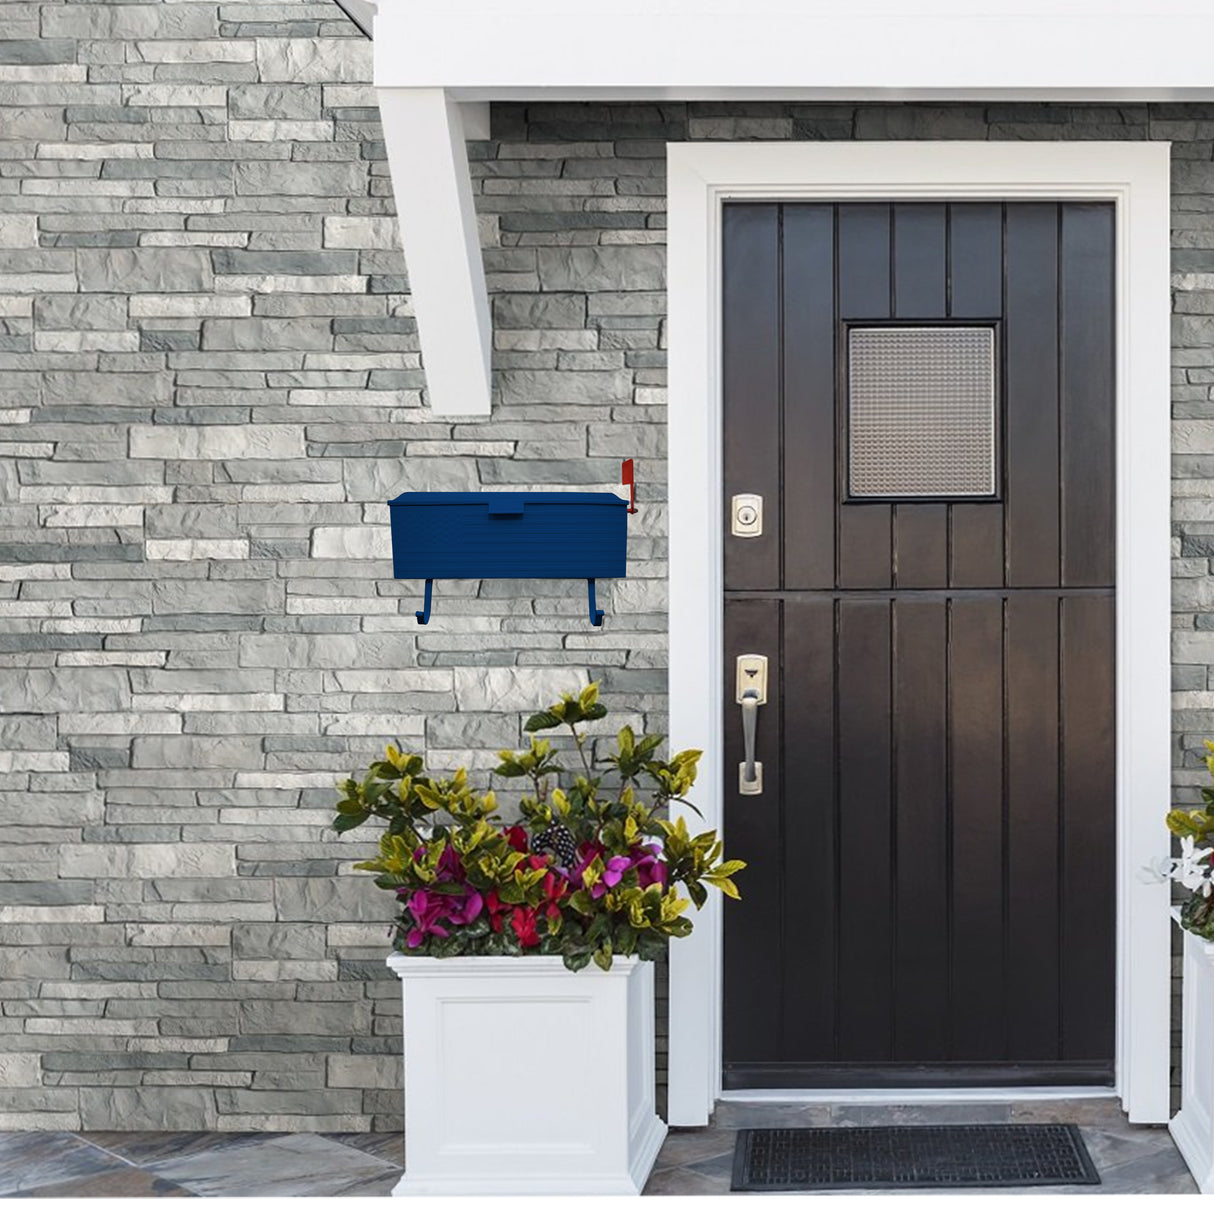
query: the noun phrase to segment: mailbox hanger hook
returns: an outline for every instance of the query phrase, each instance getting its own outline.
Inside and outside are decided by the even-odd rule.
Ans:
[[[605,612],[596,608],[595,582],[595,578],[588,578],[588,601],[590,622],[597,627],[601,627],[603,623]]]
[[[415,611],[415,615],[418,623],[423,625],[428,624],[431,612],[432,596],[432,585],[433,579],[426,579],[424,593],[424,607],[422,611]]]

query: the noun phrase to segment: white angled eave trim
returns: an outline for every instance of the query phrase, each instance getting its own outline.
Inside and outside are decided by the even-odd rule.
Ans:
[[[437,415],[488,416],[491,397],[491,322],[466,150],[463,107],[441,88],[381,88],[377,89],[401,235],[424,362],[430,409]],[[382,15],[376,20],[377,66],[381,58],[378,40]]]
[[[373,27],[376,11],[376,0],[335,0],[339,6],[354,23],[364,35],[369,38],[373,36]]]

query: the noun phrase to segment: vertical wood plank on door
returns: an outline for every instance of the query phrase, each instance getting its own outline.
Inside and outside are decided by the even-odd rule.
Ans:
[[[947,238],[946,209],[943,203],[900,203],[893,206],[893,267],[894,317],[905,320],[944,319],[947,305]],[[948,518],[946,505],[900,501],[893,509],[895,584],[901,588],[917,587],[940,588],[947,585]]]
[[[815,204],[787,204],[783,216],[783,319],[784,421],[783,480],[784,587],[790,589],[829,589],[835,586],[835,517],[837,506],[835,430],[834,231],[834,206]]]
[[[883,503],[848,503],[841,506],[839,518],[839,586],[844,589],[884,589],[892,585],[892,511],[890,505]]]
[[[784,606],[783,710],[786,742],[783,821],[786,855],[795,858],[797,877],[785,889],[786,942],[784,1000],[785,1058],[827,1060],[834,1059],[835,981],[836,852],[834,699],[835,609],[831,599],[809,601],[789,599]]]
[[[898,588],[945,588],[948,584],[948,506],[943,503],[910,503],[900,502],[894,508],[895,552],[895,583]]]
[[[893,208],[894,235],[893,244],[894,317],[911,320],[944,318],[947,304],[946,209],[944,203],[898,203]]]
[[[950,1058],[958,1063],[1002,1058],[1002,1031],[1005,1011],[1002,942],[1003,843],[1002,838],[1003,737],[1003,677],[998,655],[1002,652],[1002,602],[993,599],[955,600],[950,605],[949,672],[950,676],[951,874]]]
[[[978,589],[1001,588],[1004,584],[1004,503],[957,503],[950,504],[951,530],[949,588],[969,588]]]
[[[1003,211],[1002,203],[953,203],[948,207],[949,237],[949,316],[955,319],[997,319],[1002,313],[1003,250],[1002,245]]]
[[[1062,618],[1062,823],[1060,925],[1063,963],[1061,985],[1062,1057],[1102,1060],[1114,1055],[1115,930],[1116,773],[1115,746],[1114,597],[1109,595],[1066,598]]]
[[[837,275],[838,320],[868,319],[883,320],[891,318],[891,206],[886,203],[857,203],[838,206],[838,244]],[[839,508],[838,543],[839,588],[888,588],[892,583],[892,508],[886,503],[844,503]],[[842,484],[846,493],[846,426],[841,427],[839,437]],[[840,403],[840,414],[845,412],[847,403],[845,398]]]
[[[954,203],[948,209],[949,247],[949,317],[956,320],[1001,318],[1003,314],[1003,206],[997,203]],[[1004,563],[1003,546],[1004,506],[1002,502],[955,503],[950,506],[951,544],[950,586],[958,588],[992,588],[1004,586]]]
[[[725,510],[728,514],[733,493],[760,493],[769,507],[764,512],[763,534],[757,537],[732,537],[727,516],[724,528],[724,585],[730,589],[771,589],[779,586],[780,396],[779,208],[775,205],[733,204],[723,208],[723,357]]]
[[[1060,319],[1062,450],[1062,581],[1067,586],[1112,586],[1114,579],[1114,269],[1114,211],[1112,203],[1067,203],[1062,206],[1060,265]]]
[[[891,318],[891,206],[885,202],[840,204],[838,208],[838,279],[837,288],[839,315],[844,320],[883,320]]]
[[[781,987],[787,946],[782,919],[785,873],[780,821],[781,756],[783,747],[779,685],[781,665],[779,599],[727,600],[724,621],[724,750],[731,758],[724,773],[725,838],[730,855],[745,858],[744,895],[740,901],[726,900],[724,919],[724,955],[730,978],[724,993],[723,1023],[725,1058],[732,1062],[767,1061],[781,1038]],[[762,653],[768,657],[768,703],[759,708],[756,753],[764,765],[763,793],[751,797],[738,794],[738,764],[744,753],[740,709],[736,702],[736,657],[744,653]]]
[[[1059,1042],[1058,863],[1059,812],[1058,793],[1058,600],[1052,596],[1011,596],[1006,607],[1007,730],[1006,818],[1007,944],[1008,1057],[1034,1061],[1057,1059]]]
[[[894,602],[894,736],[896,811],[895,975],[894,979],[895,1059],[912,1062],[945,1060],[948,1056],[948,834],[946,654],[946,604],[942,601],[902,600]]]
[[[839,1057],[858,1061],[879,1061],[891,1058],[892,899],[891,880],[892,812],[890,750],[891,734],[890,603],[886,599],[841,601],[839,608],[838,639],[838,783],[839,790],[838,1007],[846,1012],[836,1020]]]
[[[1006,392],[1005,415],[1007,490],[1005,533],[1007,586],[1042,587],[1059,585],[1059,445],[1057,313],[1058,205],[1051,203],[1025,203],[1008,209],[1006,221]]]

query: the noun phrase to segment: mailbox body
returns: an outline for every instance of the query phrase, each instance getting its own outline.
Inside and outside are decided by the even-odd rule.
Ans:
[[[627,501],[613,494],[576,492],[472,493],[415,493],[403,493],[389,502],[395,579],[529,578],[579,578],[622,577],[626,575]]]

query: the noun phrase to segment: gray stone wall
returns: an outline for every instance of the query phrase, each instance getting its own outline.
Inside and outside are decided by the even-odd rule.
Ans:
[[[349,867],[369,845],[326,832],[333,784],[396,738],[440,766],[487,771],[535,703],[594,676],[622,718],[655,730],[665,726],[664,142],[669,139],[1005,138],[1175,139],[1177,796],[1195,795],[1201,737],[1214,732],[1214,593],[1209,564],[1214,548],[1214,106],[495,105],[491,141],[471,146],[496,326],[496,404],[487,423],[430,418],[370,78],[370,49],[330,2],[0,4],[0,285],[0,1128],[385,1129],[400,1125],[398,992],[381,967],[391,900]],[[636,457],[641,511],[630,525],[629,578],[609,586],[605,629],[590,630],[579,583],[443,583],[427,630],[413,622],[417,587],[390,579],[384,499],[406,488],[612,486],[624,457]]]

